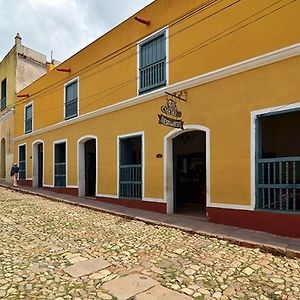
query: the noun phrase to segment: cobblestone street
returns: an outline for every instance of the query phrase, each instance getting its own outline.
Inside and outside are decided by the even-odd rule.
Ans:
[[[263,253],[256,249],[245,248],[220,240],[165,227],[156,226],[57,202],[0,188],[0,299],[77,299],[118,299],[107,283],[130,274],[141,274],[155,280],[161,286],[180,293],[180,299],[300,299],[300,260]],[[100,257],[107,262],[109,266],[80,277],[72,276],[67,272],[69,266]],[[152,299],[140,296],[131,299]],[[160,299],[176,299],[164,297]]]

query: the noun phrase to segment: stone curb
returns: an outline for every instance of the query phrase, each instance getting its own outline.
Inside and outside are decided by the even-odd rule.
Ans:
[[[300,258],[300,252],[296,251],[287,248],[280,248],[270,245],[264,245],[264,244],[249,240],[240,240],[233,237],[215,234],[214,233],[195,231],[189,228],[181,226],[166,223],[152,220],[144,218],[132,216],[118,212],[103,208],[96,207],[85,204],[75,202],[64,199],[38,193],[22,189],[23,188],[16,187],[0,184],[0,188],[1,187],[22,193],[41,197],[53,201],[59,202],[93,210],[98,211],[131,220],[135,220],[143,222],[147,224],[177,229],[191,234],[197,234],[203,236],[220,240],[228,241],[229,243],[248,248],[253,248],[261,250],[259,251],[270,253],[276,256],[286,256],[290,258]]]

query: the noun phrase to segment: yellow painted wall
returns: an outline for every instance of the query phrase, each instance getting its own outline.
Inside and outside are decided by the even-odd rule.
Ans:
[[[300,92],[297,87],[300,83],[300,58],[298,57],[243,73],[197,87],[188,90],[188,103],[179,103],[179,108],[183,113],[185,124],[198,124],[209,128],[211,136],[211,197],[213,202],[239,204],[250,204],[250,115],[251,111],[266,107],[276,106],[291,102],[300,97]],[[53,156],[53,142],[57,140],[68,139],[68,185],[77,185],[77,140],[86,135],[94,135],[98,137],[99,146],[98,167],[99,172],[98,193],[115,195],[117,190],[117,136],[135,132],[144,131],[145,137],[145,197],[156,198],[163,198],[163,187],[164,179],[163,158],[156,158],[156,153],[164,153],[164,136],[172,129],[157,124],[157,114],[160,110],[161,105],[165,104],[165,96],[154,100],[112,113],[101,116],[53,131],[26,139],[28,147],[27,157],[28,161],[28,178],[32,177],[31,170],[31,144],[38,139],[45,140],[45,170],[46,168],[45,184],[53,184],[52,180]],[[297,82],[290,87],[291,81]]]
[[[61,64],[59,68],[71,68],[71,74],[53,70],[19,93],[30,94],[35,103],[35,111],[38,116],[35,123],[35,130],[52,124],[63,121],[63,95],[64,84],[73,78],[80,77],[80,114],[84,114],[99,108],[137,96],[137,49],[136,42],[141,40],[157,30],[169,25],[169,80],[171,84],[183,80],[284,47],[297,43],[300,39],[300,32],[297,12],[300,11],[300,2],[285,1],[272,7],[273,0],[256,1],[245,0],[226,8],[233,1],[229,0],[218,2],[210,7],[184,19],[179,21],[188,11],[207,2],[203,0],[195,1],[161,0],[155,2],[137,14],[152,21],[151,25],[147,26],[139,23],[132,17]],[[18,119],[23,117],[23,100],[18,99],[19,105],[17,113]],[[16,121],[16,136],[23,134],[23,127],[20,121]]]
[[[0,146],[0,156],[1,154],[0,167],[1,171],[0,176],[5,178],[8,182],[10,179],[10,169],[12,165],[13,161],[13,145],[12,140],[14,125],[14,121],[12,113],[9,118],[7,113],[11,108],[15,100],[16,73],[16,56],[15,47],[13,47],[10,52],[6,55],[0,63],[0,91],[1,89],[1,83],[6,77],[6,106],[7,108],[0,112],[0,142],[3,138],[5,141],[5,151]]]
[[[38,139],[45,140],[45,184],[53,185],[53,142],[57,140],[68,139],[68,185],[77,185],[77,140],[86,135],[97,135],[99,144],[99,170],[98,193],[102,194],[117,195],[117,136],[134,132],[145,131],[145,197],[156,198],[163,198],[164,180],[163,158],[156,158],[156,153],[164,153],[164,137],[171,129],[157,124],[157,115],[165,101],[163,97],[74,124],[70,121],[63,127],[46,133],[23,136],[24,105],[30,101],[34,101],[34,131],[63,121],[63,97],[64,85],[68,80],[79,76],[80,92],[80,115],[136,96],[137,57],[136,46],[113,59],[101,64],[95,63],[106,55],[130,42],[139,40],[176,19],[205,1],[191,1],[164,0],[155,2],[137,15],[151,20],[150,28],[138,23],[131,18],[59,66],[72,69],[71,75],[54,70],[21,92],[32,95],[26,101],[20,100],[16,108],[15,124],[17,141],[15,145],[15,155],[17,155],[18,144],[27,142],[27,177],[31,179],[31,144]],[[300,98],[300,57],[295,57],[205,84],[188,90],[188,102],[178,104],[186,124],[196,124],[209,127],[211,136],[211,202],[237,204],[250,204],[250,114],[253,110],[285,104]],[[188,18],[170,27],[170,68],[170,84],[186,79],[299,42],[300,34],[300,26],[296,12],[300,10],[300,2],[296,1],[284,7],[270,6],[274,1],[259,1],[245,0],[217,14],[213,14],[233,2],[225,0],[200,13]],[[180,59],[178,57],[183,53],[238,22],[244,27]],[[242,21],[247,18],[254,23],[247,25]],[[262,18],[257,21],[251,15]],[[283,1],[281,5],[291,2]]]
[[[14,119],[13,114],[10,114],[10,116],[6,118],[0,124],[0,143],[4,138],[5,142],[5,149],[2,149],[1,145],[0,148],[1,161],[0,159],[1,177],[2,177],[6,179],[6,181],[10,181],[10,170],[13,163],[14,157],[13,155],[14,151],[14,146],[12,140],[14,124]]]
[[[16,76],[16,55],[15,48],[14,46],[11,50],[0,63],[0,83],[1,83],[3,79],[7,78],[7,86],[6,90],[7,96],[7,106],[11,106],[14,103],[15,99]],[[1,87],[0,85],[0,89],[1,91]]]

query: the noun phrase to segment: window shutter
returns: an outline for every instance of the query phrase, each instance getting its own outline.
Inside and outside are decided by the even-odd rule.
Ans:
[[[166,84],[166,44],[165,31],[159,35],[152,38],[140,46],[140,59],[139,82],[139,92],[142,93],[162,86]]]

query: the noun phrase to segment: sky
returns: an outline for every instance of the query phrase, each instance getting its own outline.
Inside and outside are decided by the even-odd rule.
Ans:
[[[22,44],[46,55],[49,62],[51,57],[51,50],[53,50],[53,58],[62,62],[87,45],[153,1],[151,0],[0,0],[0,61],[4,57],[13,46],[16,33],[19,32],[22,38]]]

